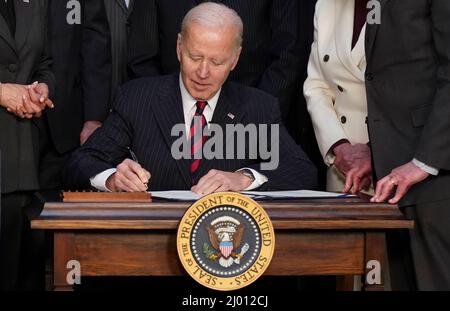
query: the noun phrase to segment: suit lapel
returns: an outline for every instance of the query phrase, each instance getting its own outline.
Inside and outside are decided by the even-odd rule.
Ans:
[[[134,0],[130,0],[129,3],[129,5],[127,9],[127,14],[130,15],[133,10],[134,6]]]
[[[172,145],[179,137],[175,137],[171,136],[172,127],[176,124],[184,124],[184,116],[182,104],[181,92],[179,86],[179,75],[176,74],[169,77],[166,81],[165,85],[161,85],[160,91],[158,95],[159,99],[158,103],[152,107],[155,114],[156,120],[166,143],[168,148],[171,149]],[[191,185],[190,171],[189,167],[190,161],[189,159],[183,159],[176,161],[178,168],[186,184],[190,187]]]
[[[372,51],[375,41],[379,26],[378,24],[368,24],[366,28],[366,55],[367,61],[371,55]],[[378,0],[380,1],[381,11],[381,22],[382,24],[383,17],[383,13],[384,9],[386,6],[391,0]]]
[[[126,5],[125,0],[113,0],[116,1],[119,7],[123,10],[126,15],[128,14],[128,9]],[[106,1],[110,1],[112,0],[108,0]],[[131,3],[130,4],[131,6]]]
[[[366,65],[365,54],[365,33],[367,25],[364,25],[361,31],[360,37],[351,52],[351,57],[353,61],[353,63],[357,66],[359,74],[360,81],[364,81],[364,74]]]
[[[217,105],[215,109],[211,123],[217,124],[224,128],[228,124],[236,124],[241,120],[243,116],[239,108],[230,98],[228,88],[227,82],[222,88]]]
[[[35,12],[35,6],[39,5],[38,1],[33,1],[25,2],[22,0],[15,0],[14,5],[15,3],[16,25],[16,30],[15,39],[18,51],[20,50],[25,43],[31,27],[34,16],[33,12]]]
[[[16,47],[15,41],[13,35],[12,35],[8,25],[5,20],[3,16],[0,13],[0,37],[4,37],[3,38],[14,51],[17,52]]]
[[[352,57],[352,39],[354,19],[354,15],[355,5],[354,0],[335,0],[335,38],[337,53],[339,58],[344,66],[357,78],[363,80],[363,74],[359,68],[358,65]]]

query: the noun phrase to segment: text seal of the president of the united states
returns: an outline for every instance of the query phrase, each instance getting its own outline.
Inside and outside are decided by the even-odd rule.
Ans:
[[[199,283],[209,288],[223,291],[234,290],[245,287],[257,280],[265,271],[269,265],[272,258],[275,245],[274,229],[268,215],[258,203],[246,196],[238,193],[228,192],[209,194],[196,202],[187,210],[180,223],[177,234],[177,247],[180,260],[188,274]]]

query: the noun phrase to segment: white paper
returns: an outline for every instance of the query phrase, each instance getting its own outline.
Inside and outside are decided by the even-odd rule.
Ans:
[[[340,198],[344,197],[346,198],[353,197],[357,197],[353,195],[347,195],[342,193],[328,192],[315,191],[307,190],[292,190],[290,191],[244,191],[241,193],[251,195],[257,197],[263,197],[273,199],[292,198],[296,198],[300,199],[305,198]]]
[[[191,191],[175,190],[171,191],[152,191],[150,192],[152,197],[159,198],[175,200],[186,201],[195,201],[199,200],[202,196]]]
[[[240,193],[244,194],[255,199],[283,199],[296,198],[300,199],[305,198],[325,198],[356,197],[356,196],[341,194],[343,193],[325,192],[305,190],[295,190],[293,191],[244,191]],[[185,201],[195,201],[199,200],[202,196],[191,191],[177,190],[171,191],[154,191],[150,192],[152,197],[159,198],[174,200]]]

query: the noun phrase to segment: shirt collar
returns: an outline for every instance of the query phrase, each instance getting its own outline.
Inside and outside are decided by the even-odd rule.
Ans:
[[[189,111],[196,105],[197,101],[197,100],[192,97],[187,90],[182,79],[181,75],[180,73],[179,82],[183,106],[183,110],[185,111]],[[211,99],[207,100],[208,105],[210,109],[214,112],[216,106],[219,98],[220,97],[221,89],[219,89],[219,90]]]

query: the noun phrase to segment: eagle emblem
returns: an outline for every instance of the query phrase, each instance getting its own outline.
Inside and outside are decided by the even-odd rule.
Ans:
[[[206,225],[206,229],[208,233],[209,238],[213,251],[206,242],[203,247],[203,252],[209,260],[216,261],[223,267],[227,268],[234,264],[240,264],[240,260],[249,249],[249,244],[245,243],[238,253],[238,249],[241,244],[245,229],[244,225],[234,218],[227,216],[222,216],[212,221],[210,225]]]

